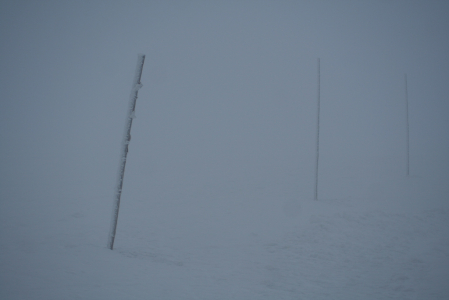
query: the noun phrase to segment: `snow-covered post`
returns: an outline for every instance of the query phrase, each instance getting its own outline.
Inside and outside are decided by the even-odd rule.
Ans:
[[[111,225],[108,242],[108,248],[112,250],[114,243],[117,225],[119,210],[122,189],[127,156],[128,152],[128,146],[130,142],[131,138],[131,130],[133,118],[135,117],[135,113],[136,101],[138,97],[138,91],[142,86],[141,81],[140,83],[145,57],[145,55],[139,54],[131,92],[129,102],[129,106],[128,115],[125,126],[125,130],[123,138],[121,155],[120,159],[119,170],[116,194],[115,195],[113,213]]]
[[[320,58],[318,58],[318,78],[317,99],[317,106],[318,104],[317,113],[317,125],[316,146],[316,156],[315,175],[315,187],[314,200],[318,200],[318,177],[319,157],[319,143],[320,123]]]

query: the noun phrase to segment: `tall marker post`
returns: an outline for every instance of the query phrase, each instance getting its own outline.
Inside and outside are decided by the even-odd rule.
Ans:
[[[125,126],[125,130],[123,138],[121,156],[120,158],[119,171],[116,194],[115,195],[113,213],[110,231],[108,241],[108,248],[113,250],[113,248],[116,232],[119,211],[121,195],[123,185],[124,175],[128,150],[128,146],[130,142],[131,138],[131,129],[133,120],[135,117],[135,113],[136,101],[138,97],[138,91],[142,86],[141,81],[140,83],[145,57],[145,55],[139,53],[136,69],[132,86],[132,90],[130,95],[128,115]]]
[[[317,113],[317,126],[316,147],[316,157],[315,176],[315,185],[314,200],[318,200],[318,176],[319,156],[319,143],[320,123],[320,59],[319,57],[317,61],[318,63],[318,79],[317,100],[318,104]]]
[[[405,92],[406,112],[406,175],[409,176],[409,132],[409,122],[408,103],[408,95],[407,78],[407,74],[404,74],[405,82]]]

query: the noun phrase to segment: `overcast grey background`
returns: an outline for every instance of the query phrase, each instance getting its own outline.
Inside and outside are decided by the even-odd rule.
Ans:
[[[408,75],[410,127],[410,170],[412,176],[436,178],[434,193],[444,197],[448,195],[449,143],[449,3],[445,1],[0,1],[0,170],[2,231],[6,233],[16,217],[27,218],[38,230],[53,226],[51,219],[83,206],[101,218],[106,238],[128,100],[138,52],[146,55],[132,135],[125,179],[123,213],[130,207],[149,201],[177,204],[198,197],[214,199],[246,189],[269,189],[270,184],[277,184],[275,199],[313,199],[314,178],[317,88],[317,58],[321,58],[321,108],[320,197],[330,199],[357,197],[376,191],[378,182],[405,176],[405,98],[404,73]]]

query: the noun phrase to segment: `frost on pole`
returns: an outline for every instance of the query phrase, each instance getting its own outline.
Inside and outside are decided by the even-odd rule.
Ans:
[[[121,153],[118,177],[116,193],[114,199],[114,204],[113,213],[110,231],[108,241],[108,248],[112,250],[113,248],[116,232],[119,210],[122,189],[127,156],[128,151],[128,147],[131,139],[131,132],[132,122],[135,117],[135,113],[136,101],[138,97],[138,91],[142,86],[141,81],[140,83],[145,58],[145,54],[139,54],[131,92],[129,102],[128,113],[126,121],[124,134],[122,144],[122,149]]]

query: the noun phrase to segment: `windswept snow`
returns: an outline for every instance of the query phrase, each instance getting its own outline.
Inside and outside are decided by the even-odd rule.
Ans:
[[[57,215],[38,211],[41,219],[18,214],[2,225],[1,299],[274,299],[446,299],[449,292],[446,280],[449,276],[449,208],[437,199],[408,199],[389,198],[390,205],[379,199],[377,203],[365,204],[375,199],[333,199],[316,201],[308,199],[286,201],[276,196],[276,188],[272,187],[259,190],[228,190],[230,196],[219,199],[189,198],[163,202],[151,200],[133,202],[134,209],[124,208],[120,217],[115,251],[108,250],[105,245],[106,226],[97,219],[103,209],[96,203],[83,202],[85,206]],[[17,204],[10,204],[1,214],[19,212]],[[390,203],[396,202],[410,207],[402,209]],[[419,202],[426,202],[427,209],[422,209]]]

